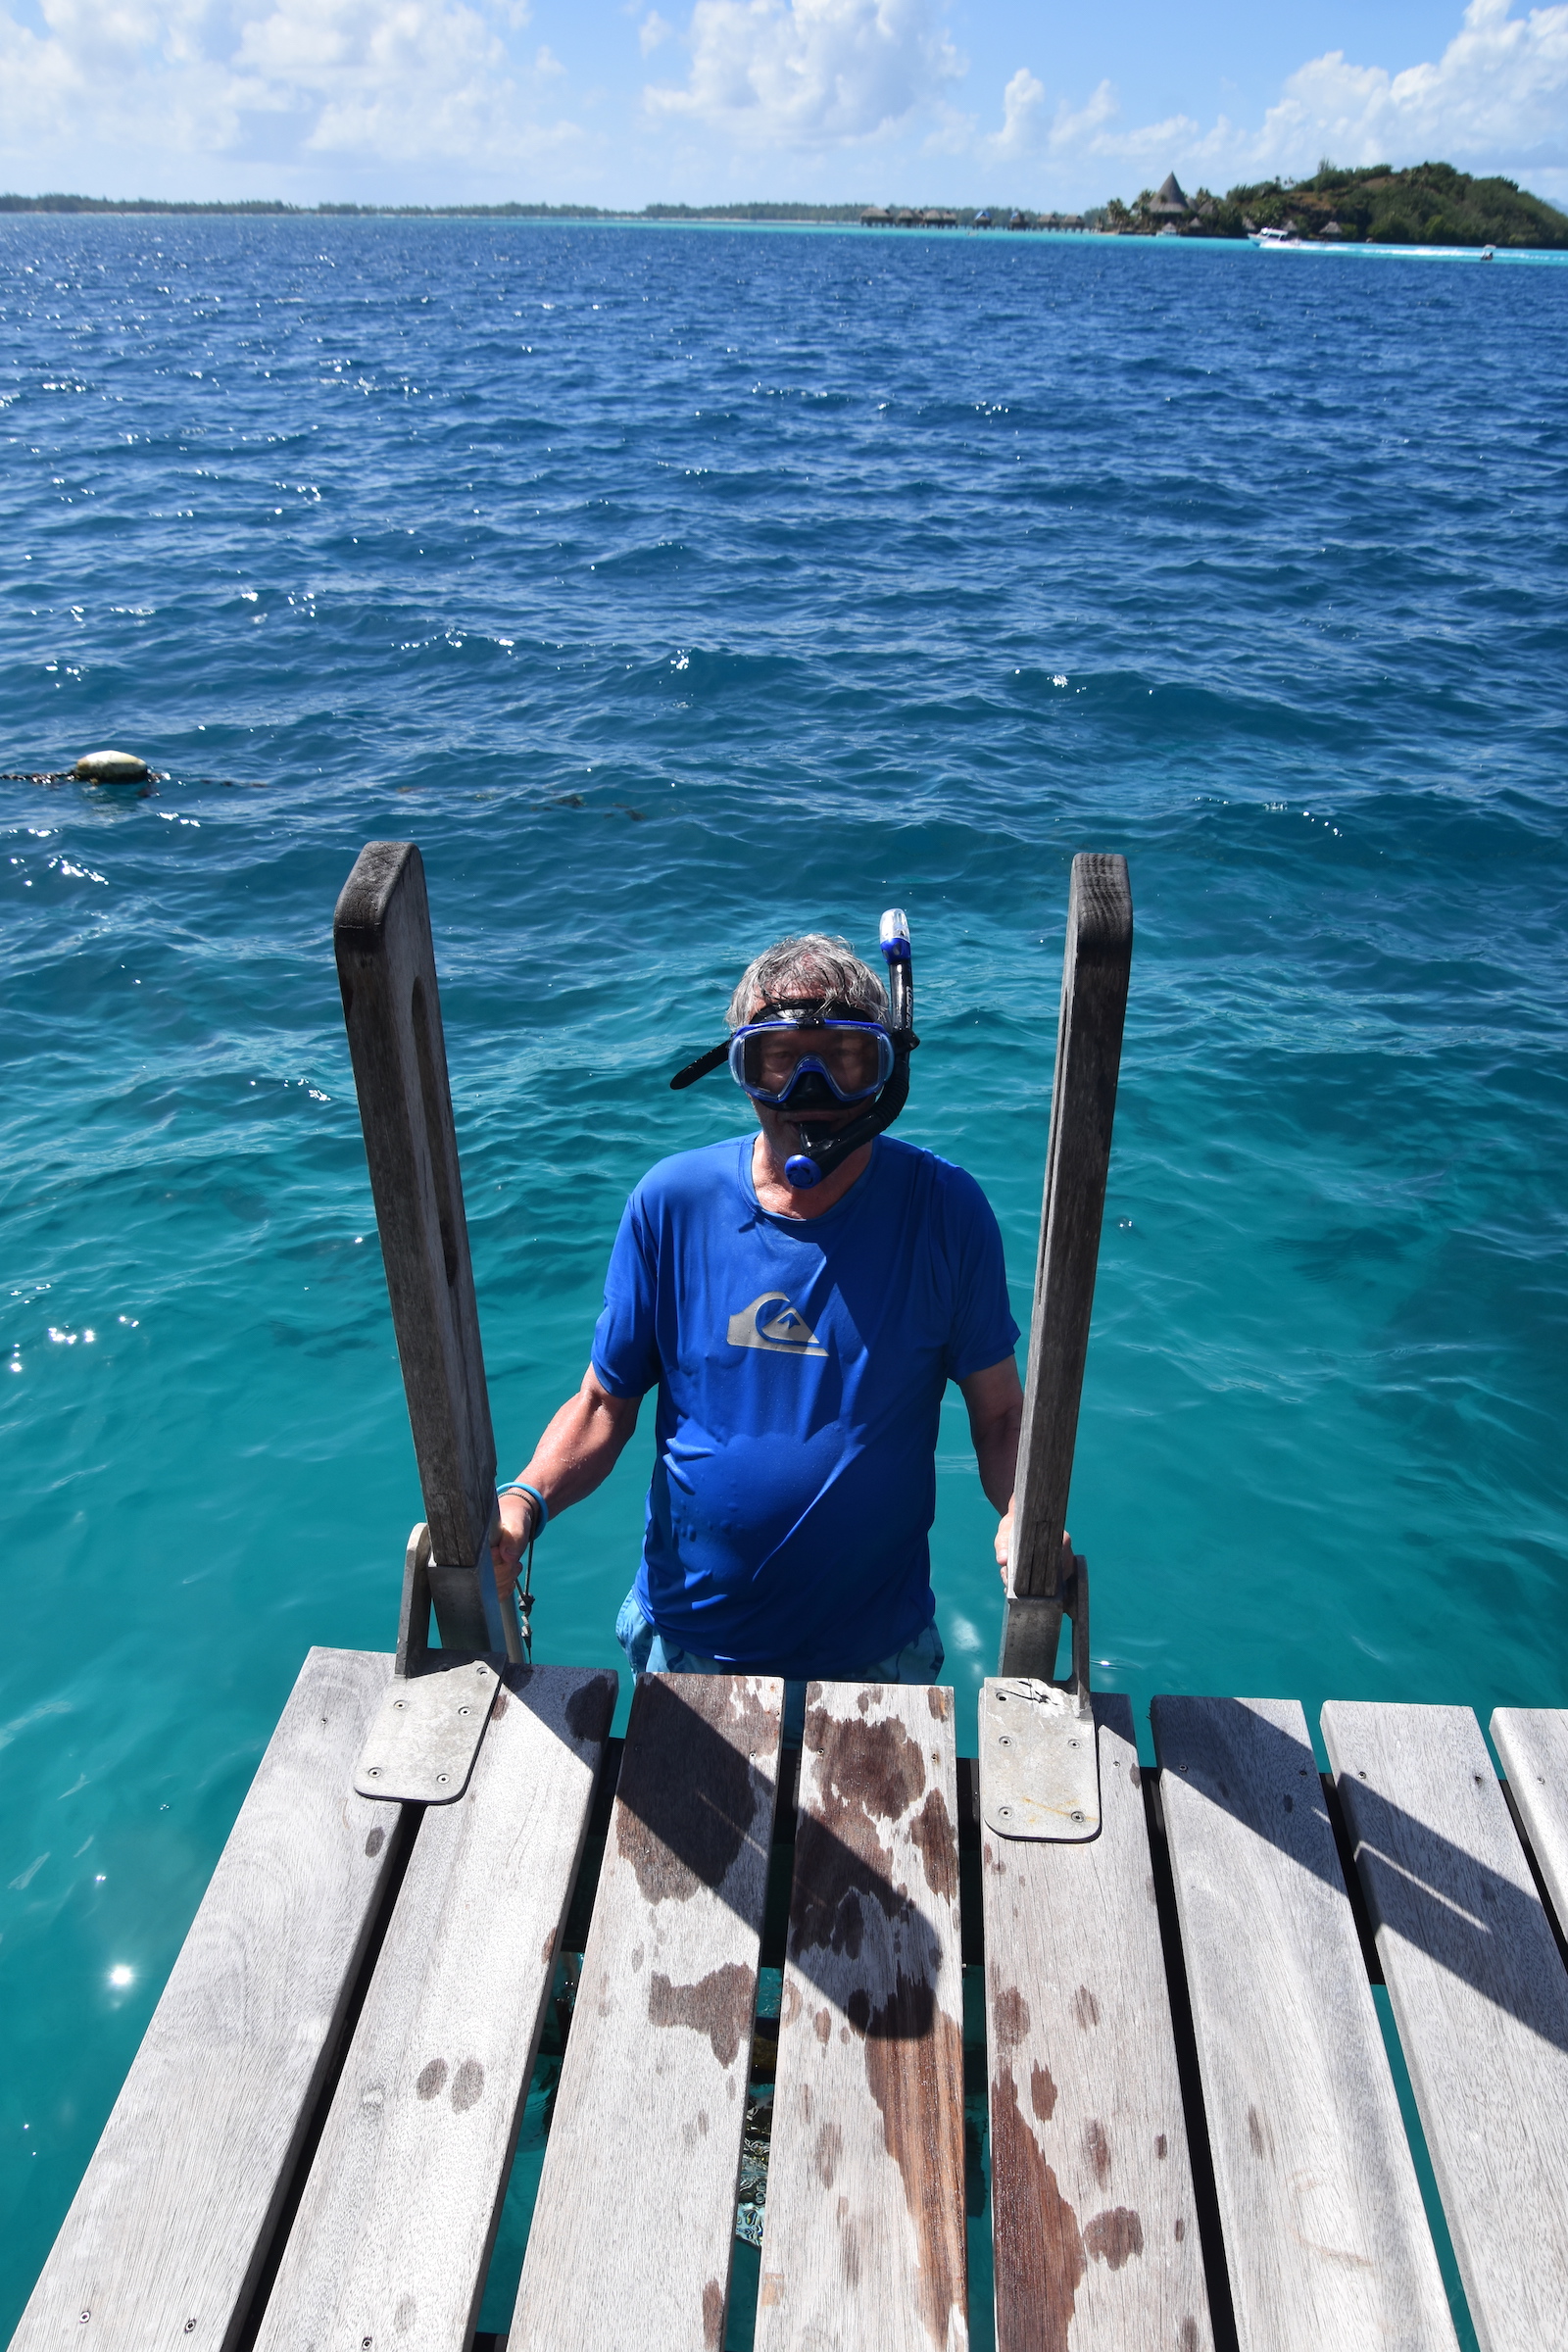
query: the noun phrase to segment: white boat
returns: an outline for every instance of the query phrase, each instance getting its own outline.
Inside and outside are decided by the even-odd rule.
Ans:
[[[1301,245],[1304,241],[1295,229],[1275,227],[1264,227],[1252,233],[1250,241],[1261,249],[1275,249]]]

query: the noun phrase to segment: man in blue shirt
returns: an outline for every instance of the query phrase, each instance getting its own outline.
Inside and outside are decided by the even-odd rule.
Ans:
[[[731,1001],[729,1061],[754,1102],[760,1132],[662,1160],[632,1193],[615,1240],[590,1363],[579,1391],[552,1419],[523,1474],[502,1496],[492,1558],[503,1600],[514,1582],[521,1551],[545,1521],[603,1483],[634,1430],[643,1395],[658,1388],[657,1449],[641,1566],[616,1627],[633,1666],[651,1671],[769,1673],[804,1680],[935,1681],[944,1663],[928,1571],[939,1406],[950,1378],[963,1393],[983,1487],[1000,1514],[997,1558],[1005,1561],[1022,1405],[1000,1231],[978,1184],[951,1162],[881,1133],[836,1159],[824,1149],[881,1096],[894,1063],[883,982],[840,941],[815,934],[780,942],[750,964]],[[803,1149],[830,1162],[819,1181]]]

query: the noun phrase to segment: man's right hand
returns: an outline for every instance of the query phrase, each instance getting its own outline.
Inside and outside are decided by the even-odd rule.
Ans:
[[[640,1397],[616,1397],[602,1386],[590,1363],[577,1394],[558,1410],[519,1476],[546,1495],[552,1517],[592,1493],[605,1481],[636,1427]],[[527,1494],[512,1491],[499,1498],[497,1523],[491,1539],[491,1553],[497,1588],[504,1605],[516,1582],[521,1552],[537,1532],[538,1508]]]
[[[491,1538],[491,1556],[498,1593],[504,1607],[516,1583],[522,1551],[526,1548],[539,1510],[530,1495],[514,1492],[499,1497],[497,1522]]]

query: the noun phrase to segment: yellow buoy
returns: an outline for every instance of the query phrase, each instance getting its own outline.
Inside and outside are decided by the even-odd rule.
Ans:
[[[102,750],[85,755],[77,760],[74,771],[75,779],[100,783],[128,783],[145,781],[150,773],[147,763],[136,756],[114,750]]]

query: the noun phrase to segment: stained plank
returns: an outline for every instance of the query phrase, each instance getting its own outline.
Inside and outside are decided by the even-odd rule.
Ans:
[[[773,1678],[644,1676],[639,1680],[512,2328],[509,2352],[717,2352],[723,2340],[759,1954],[776,1790],[783,1685]]]
[[[1490,1730],[1560,1929],[1568,1935],[1568,1709],[1496,1709],[1491,1720]]]
[[[1241,2352],[1427,2352],[1455,2341],[1305,1723],[1297,1702],[1157,1697],[1152,1709],[1169,1848],[1237,2329]]]
[[[103,2134],[13,2340],[13,2352],[146,2352],[147,2346],[190,2345],[203,2352],[230,2346],[242,2327],[312,2113],[388,1869],[401,1860],[397,1809],[357,1798],[349,1788],[355,1759],[392,1668],[390,1656],[317,1648],[310,1652],[249,1790]]]
[[[1132,1714],[1126,1697],[1096,1695],[1102,1819],[1099,1838],[1081,1846],[982,1836],[997,2352],[1132,2352],[1132,2348],[1206,2352],[1212,2337]]]
[[[509,2164],[615,1696],[614,1675],[559,1667],[508,1669],[465,1797],[425,1813],[268,2308],[256,2352],[410,2343],[426,2352],[462,2352],[477,2314]]]
[[[1477,2334],[1486,2352],[1532,2352],[1568,2343],[1568,1980],[1476,1719],[1463,1707],[1332,1703],[1323,1709],[1323,1731],[1375,1930],[1380,1957]]]
[[[961,2352],[967,2341],[963,2191],[962,2025],[953,1690],[942,1688],[815,1684],[808,1686],[757,2328],[756,2352]]]

